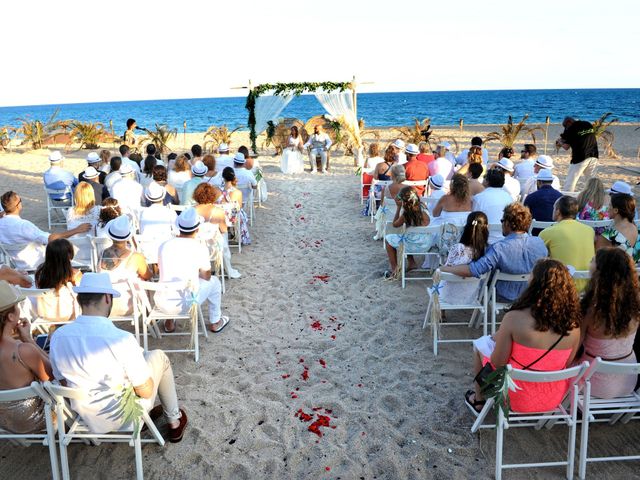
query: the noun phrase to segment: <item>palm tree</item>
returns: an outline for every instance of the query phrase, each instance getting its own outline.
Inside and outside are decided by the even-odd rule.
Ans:
[[[497,140],[501,143],[503,147],[510,147],[512,148],[520,134],[523,133],[530,135],[534,145],[536,142],[535,132],[544,132],[543,127],[529,127],[525,125],[527,119],[530,116],[526,113],[521,120],[516,124],[514,125],[513,120],[510,114],[506,125],[501,126],[499,131],[489,132],[485,138],[485,142]]]
[[[9,132],[14,129],[13,128],[9,126],[3,126],[5,127],[0,127],[0,150],[6,150],[11,141],[10,133]]]
[[[242,127],[237,127],[230,131],[226,125],[219,126],[212,125],[205,133],[204,138],[206,139],[203,146],[205,150],[209,149],[213,150],[214,149],[209,147],[217,148],[221,143],[225,143],[230,146],[232,135]]]
[[[54,138],[59,133],[59,129],[65,127],[66,123],[61,121],[56,121],[55,119],[59,111],[57,108],[45,123],[39,120],[33,120],[28,117],[18,118],[18,122],[20,122],[20,126],[12,129],[15,133],[23,138],[21,145],[29,144],[34,149],[38,149],[42,148],[45,142]]]
[[[169,152],[168,142],[177,137],[177,129],[171,129],[165,124],[155,124],[155,130],[147,130],[147,135],[141,140],[144,142],[153,143],[159,153],[165,153]]]
[[[95,123],[91,122],[71,121],[69,125],[70,131],[67,146],[76,143],[80,145],[79,149],[97,149],[100,147],[99,142],[104,140],[112,135],[107,133],[102,123],[96,122]]]
[[[611,111],[604,114],[597,120],[593,122],[593,128],[596,139],[600,141],[603,145],[605,155],[615,159],[621,158],[613,148],[613,144],[615,137],[613,132],[607,129],[613,124],[619,121],[616,117],[609,120],[609,117],[613,115]]]
[[[428,141],[429,138],[433,132],[430,131],[431,127],[429,118],[424,118],[422,121],[415,117],[413,126],[406,126],[395,128],[401,138],[408,143],[418,144],[422,141]]]

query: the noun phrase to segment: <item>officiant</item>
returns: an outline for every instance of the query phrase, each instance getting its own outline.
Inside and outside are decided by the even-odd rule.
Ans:
[[[322,131],[320,126],[316,125],[314,128],[314,132],[309,138],[303,148],[308,149],[311,166],[311,173],[314,174],[317,172],[316,157],[320,155],[321,161],[321,173],[325,173],[327,169],[327,159],[328,151],[332,143],[330,137]]]

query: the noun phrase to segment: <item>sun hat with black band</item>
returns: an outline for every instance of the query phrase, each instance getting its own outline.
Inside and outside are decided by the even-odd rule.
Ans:
[[[418,147],[414,144],[408,144],[405,149],[405,153],[408,155],[413,155],[415,156],[419,154],[420,153]]]
[[[107,223],[106,227],[108,236],[114,241],[126,241],[130,239],[133,234],[130,223],[129,218],[125,215],[121,215],[113,219]]]
[[[391,144],[395,147],[401,150],[404,150],[405,146],[405,142],[400,139],[397,139]]]
[[[536,180],[542,182],[553,182],[554,178],[554,176],[551,171],[552,170],[546,169],[541,169],[536,176]]]
[[[497,162],[497,166],[508,172],[512,173],[514,170],[514,162],[509,159],[505,157],[504,157]]]
[[[632,195],[633,193],[632,189],[630,185],[623,181],[615,181],[611,188],[607,190],[607,193],[612,194],[621,194]]]
[[[229,152],[229,146],[225,143],[221,143],[218,147],[218,152],[221,153],[226,152],[224,153]]]
[[[198,216],[196,209],[192,207],[189,207],[182,212],[178,217],[176,222],[179,230],[183,233],[192,233],[198,230],[200,225],[202,221],[202,217]]]
[[[83,177],[86,179],[91,179],[99,177],[99,173],[94,167],[90,166],[85,169],[83,173]]]
[[[51,152],[51,153],[48,158],[51,164],[52,163],[57,163],[63,160],[64,158],[61,153],[61,152],[56,150],[56,151]]]
[[[535,165],[537,165],[545,169],[552,169],[554,168],[554,164],[553,160],[550,156],[546,155],[539,155],[535,161]]]
[[[166,188],[156,182],[151,182],[145,190],[144,194],[146,199],[153,203],[156,203],[161,201],[165,198],[166,194]]]
[[[246,163],[246,159],[244,154],[240,152],[237,152],[233,159],[234,163],[240,164],[244,164]]]
[[[122,164],[119,170],[117,171],[119,172],[121,176],[129,175],[134,173],[134,171],[131,165],[129,164]]]
[[[4,280],[0,280],[0,312],[3,312],[13,306],[23,301],[27,297],[18,291],[15,287]]]
[[[73,291],[78,294],[109,294],[115,297],[120,297],[120,293],[113,288],[110,277],[108,273],[98,273],[88,272],[83,275],[79,285],[72,288]]]
[[[205,175],[208,171],[208,167],[201,161],[197,161],[191,168],[192,173],[196,176],[201,177]]]
[[[429,178],[429,182],[433,188],[440,190],[444,185],[444,178],[441,174],[437,174],[431,177]]]
[[[100,156],[95,152],[91,152],[87,155],[86,159],[88,163],[88,164],[92,164],[97,163],[101,161]]]

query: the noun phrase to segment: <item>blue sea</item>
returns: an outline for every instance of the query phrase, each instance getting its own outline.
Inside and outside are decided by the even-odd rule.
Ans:
[[[358,116],[365,119],[366,127],[386,127],[412,124],[414,119],[429,117],[433,125],[456,125],[461,118],[468,124],[489,124],[504,123],[510,114],[517,120],[527,112],[530,116],[530,123],[543,122],[548,115],[553,123],[558,123],[568,115],[592,121],[609,110],[622,122],[640,122],[640,89],[582,89],[578,90],[528,90],[368,93],[358,94]],[[183,121],[187,120],[187,131],[198,132],[206,130],[209,126],[225,124],[231,128],[246,127],[247,117],[244,97],[110,102],[0,108],[0,125],[17,125],[17,118],[25,116],[45,120],[59,107],[58,119],[74,119],[85,121],[101,122],[107,127],[112,119],[116,133],[122,134],[127,118],[135,118],[139,126],[151,128],[154,123],[165,124],[182,131]],[[325,112],[313,95],[302,95],[291,102],[280,116],[306,119]]]

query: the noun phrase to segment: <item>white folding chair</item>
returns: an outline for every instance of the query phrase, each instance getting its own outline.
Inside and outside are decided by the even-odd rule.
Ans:
[[[497,422],[483,423],[494,406],[494,398],[487,399],[484,407],[478,416],[471,429],[472,434],[476,432],[481,428],[496,428],[496,449],[495,476],[496,480],[501,480],[502,470],[506,469],[566,466],[566,479],[573,479],[575,452],[575,442],[577,427],[577,420],[578,382],[588,367],[588,363],[584,362],[583,364],[563,370],[549,372],[513,369],[511,365],[507,365],[508,374],[516,381],[543,383],[566,381],[569,386],[566,397],[569,401],[569,411],[560,403],[555,409],[545,412],[519,413],[511,412],[507,415],[499,408]],[[557,423],[568,425],[569,430],[567,451],[565,459],[561,461],[517,463],[509,464],[503,463],[504,430],[519,427],[534,427],[537,431],[544,426],[548,428]]]
[[[507,282],[528,282],[530,278],[530,273],[524,274],[509,274],[501,272],[499,269],[494,272],[489,288],[490,298],[491,322],[491,334],[496,333],[496,317],[497,313],[510,307],[512,302],[498,302],[497,298],[496,285],[498,281]]]
[[[47,205],[48,229],[51,230],[52,226],[58,226],[56,225],[67,226],[66,215],[68,209],[74,207],[74,197],[72,187],[67,187],[63,189],[51,189],[44,186]],[[60,201],[52,200],[50,196],[67,196],[70,200]],[[54,216],[61,216],[62,220],[53,219]]]
[[[383,190],[394,182],[390,181],[386,181],[373,179],[370,187],[369,194],[369,209],[370,223],[373,223],[375,214],[377,210],[377,201],[375,196],[376,186],[380,186],[382,188],[379,195],[384,195]]]
[[[181,205],[172,204],[168,204],[169,208],[176,212],[179,215],[181,212],[189,207],[188,205],[184,205],[180,204]]]
[[[3,258],[4,263],[15,269],[26,271],[28,273],[34,273],[38,267],[29,265],[28,262],[33,263],[31,259],[40,257],[41,261],[35,263],[39,265],[44,259],[45,246],[34,242],[28,243],[12,244],[0,243],[0,254]]]
[[[135,453],[136,475],[137,480],[144,480],[143,469],[141,443],[156,443],[163,447],[165,441],[143,407],[141,422],[146,425],[153,438],[141,438],[140,429],[135,430],[134,425],[125,425],[120,430],[104,434],[91,432],[80,416],[72,410],[69,400],[81,401],[90,401],[91,399],[88,393],[82,389],[65,387],[45,381],[44,387],[54,400],[57,422],[61,464],[63,480],[70,480],[70,473],[67,448],[73,440],[90,441],[94,446],[103,443],[127,443],[134,448]]]
[[[441,335],[441,328],[445,326],[465,326],[470,327],[475,326],[477,316],[482,314],[483,335],[487,335],[488,325],[487,315],[488,297],[488,287],[489,273],[483,275],[478,279],[471,277],[461,277],[450,273],[440,272],[440,280],[456,285],[463,285],[470,282],[478,282],[477,290],[472,302],[465,304],[452,304],[444,302],[439,298],[439,307],[441,311],[460,310],[472,310],[473,313],[469,322],[446,322],[442,321],[438,324],[433,321],[430,322],[433,342],[433,350],[434,356],[438,356],[438,345],[441,343],[460,343],[473,342],[473,339],[443,339]],[[429,300],[422,328],[426,328],[427,324],[431,316],[431,311],[435,307],[433,287],[428,287],[427,290]]]
[[[617,422],[626,423],[633,419],[640,419],[640,395],[637,391],[623,397],[604,399],[591,396],[591,380],[594,374],[609,375],[630,375],[636,378],[640,373],[640,363],[623,363],[604,361],[598,356],[591,363],[583,378],[584,382],[582,393],[578,399],[578,405],[582,413],[581,435],[579,457],[579,479],[586,479],[587,462],[621,461],[640,460],[640,455],[623,456],[619,455],[613,456],[588,457],[588,439],[590,424],[597,422],[606,422],[611,425]],[[608,438],[617,438],[613,435]]]
[[[241,191],[243,196],[243,207],[245,211],[249,218],[249,224],[252,228],[254,217],[254,201],[255,189],[249,184],[245,184],[241,185],[237,185],[237,189]]]
[[[50,326],[55,325],[62,325],[69,322],[66,320],[57,321],[41,317],[38,313],[38,309],[37,304],[38,298],[43,297],[47,295],[51,295],[55,293],[53,289],[26,288],[20,287],[16,287],[20,293],[26,296],[29,300],[27,308],[21,309],[21,313],[27,317],[30,320],[32,332],[37,332],[41,334],[48,334]],[[80,316],[80,310],[76,313]]]
[[[136,249],[136,251],[144,256],[148,264],[158,264],[158,252],[160,245],[165,241],[173,237],[171,236],[162,237],[139,234],[133,237]]]
[[[568,196],[572,197],[577,198],[580,192],[574,191],[560,191],[563,196]]]
[[[405,288],[406,281],[412,280],[428,280],[432,278],[431,276],[419,277],[408,277],[406,274],[406,265],[408,257],[417,255],[421,256],[434,255],[440,255],[431,251],[432,244],[427,251],[415,247],[403,240],[402,254],[400,259],[401,265],[401,274],[402,288]],[[435,239],[439,238],[439,235],[442,229],[442,225],[431,225],[424,227],[407,227],[402,234],[405,238],[408,235],[416,234],[420,235],[425,234],[430,235]],[[416,268],[413,272],[423,272],[427,270],[421,268]]]
[[[550,227],[556,224],[558,222],[550,221],[551,222],[545,221],[539,221],[534,219],[532,221],[527,234],[531,235],[534,229],[538,229],[542,230],[546,228]]]
[[[227,227],[233,227],[235,234],[235,238],[233,243],[229,242],[229,249],[233,248],[237,248],[239,253],[241,253],[242,249],[241,233],[240,226],[240,215],[236,214],[235,216],[235,220],[232,225],[227,221]],[[230,203],[222,203],[221,206],[225,211],[225,212],[229,212],[235,208],[237,210],[241,209],[240,208],[235,201]]]
[[[490,223],[488,226],[489,234],[489,244],[495,243],[496,242],[504,238],[503,234],[502,225],[501,223],[493,224]]]
[[[596,228],[606,228],[612,226],[613,224],[614,223],[612,219],[594,221],[584,220],[578,219],[579,222],[595,229]]]
[[[109,237],[93,237],[92,240],[94,247],[94,252],[96,256],[96,270],[101,258],[104,251],[111,246],[112,246],[113,242]]]
[[[139,285],[137,280],[131,279],[127,279],[126,283],[132,300],[132,310],[130,315],[110,315],[109,318],[113,323],[124,322],[128,322],[134,329],[134,334],[139,345],[141,343],[140,324],[144,322],[143,315],[144,306],[143,305],[142,297],[145,293]]]
[[[366,187],[372,188],[372,184],[370,183],[365,183],[364,176],[365,174],[372,175],[374,169],[373,168],[367,169],[363,168],[361,169],[360,178],[360,191],[359,189],[360,204],[363,205],[365,200],[364,189]]]
[[[87,235],[88,236],[76,236],[68,238],[68,241],[74,246],[74,258],[71,264],[76,268],[87,271],[96,272],[98,266],[99,258],[96,253],[94,243],[92,237]]]
[[[0,428],[0,440],[8,440],[19,445],[26,446],[38,444],[48,447],[49,453],[52,479],[56,480],[60,480],[60,475],[55,437],[56,429],[53,419],[52,413],[53,409],[53,401],[39,382],[33,381],[30,386],[16,389],[6,390],[0,390],[0,403],[7,402],[14,402],[34,398],[38,398],[42,400],[45,417],[45,430],[41,432],[24,434],[11,433]]]
[[[189,347],[180,349],[163,349],[165,353],[194,353],[195,362],[199,362],[199,335],[202,334],[208,339],[207,329],[204,321],[204,317],[200,305],[197,305],[197,318],[192,319],[189,310],[183,313],[173,314],[164,313],[150,298],[158,291],[176,293],[174,292],[190,290],[186,282],[150,282],[140,281],[138,283],[142,290],[140,296],[143,307],[143,348],[146,353],[148,350],[148,329],[151,328],[153,333],[159,338],[166,336],[188,336],[191,338]],[[158,321],[165,321],[163,320],[187,321],[189,326],[189,331],[185,332],[162,333],[158,325]],[[195,292],[187,291],[186,295],[195,295]]]
[[[397,211],[397,204],[389,199],[385,203],[382,208],[385,216],[384,221],[382,225],[382,230],[383,246],[386,250],[386,234],[389,233],[388,230],[396,227],[389,227],[393,222],[395,215]],[[399,231],[401,229],[395,229]]]
[[[424,192],[426,192],[429,184],[428,180],[406,180],[402,182],[403,185],[415,187],[424,187]]]

